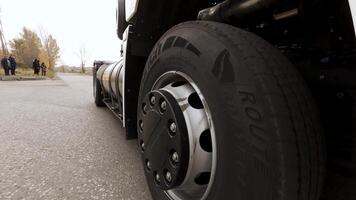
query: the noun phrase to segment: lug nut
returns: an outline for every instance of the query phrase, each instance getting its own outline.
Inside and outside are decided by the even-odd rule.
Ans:
[[[171,182],[172,180],[172,176],[170,172],[168,170],[165,175],[165,177],[167,181],[167,182]]]
[[[158,183],[161,181],[160,178],[159,174],[157,173],[156,172],[155,178]]]
[[[141,130],[143,130],[144,125],[142,121],[140,121],[140,125],[139,123]]]
[[[175,122],[172,122],[170,126],[170,130],[172,133],[176,133],[176,129],[177,129]]]
[[[150,161],[147,161],[146,165],[149,170],[151,169],[151,165]]]
[[[141,144],[142,151],[143,150],[145,149],[145,145],[143,141]]]
[[[162,101],[162,102],[160,106],[163,112],[164,110],[165,112],[167,105],[166,101]]]
[[[179,156],[177,152],[174,152],[172,155],[172,160],[174,163],[178,163],[179,161]]]
[[[154,105],[156,101],[155,95],[154,97],[153,95],[150,99],[151,104]]]
[[[148,109],[147,110],[147,105],[145,104],[144,103],[143,108],[144,114],[147,113]]]

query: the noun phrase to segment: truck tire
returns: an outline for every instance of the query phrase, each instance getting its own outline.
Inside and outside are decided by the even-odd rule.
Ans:
[[[99,81],[94,74],[93,79],[93,92],[95,105],[98,107],[103,107],[105,105],[103,101],[103,98],[102,89],[101,85]]]
[[[153,198],[159,200],[201,199],[276,200],[319,200],[323,181],[324,162],[322,133],[317,110],[310,92],[303,79],[296,69],[278,50],[262,39],[253,34],[231,26],[214,22],[194,21],[178,25],[169,30],[156,44],[147,61],[141,83],[138,110],[138,139],[147,181]]]

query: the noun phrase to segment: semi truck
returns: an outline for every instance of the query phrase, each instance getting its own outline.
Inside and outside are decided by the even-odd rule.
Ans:
[[[121,50],[118,46],[118,62],[94,61],[93,89],[95,105],[108,107],[122,122],[127,139],[137,139],[145,177],[153,199],[164,200],[211,200],[215,199],[258,200],[300,200],[355,199],[356,161],[356,49],[355,31],[356,15],[356,0],[350,0],[130,0],[117,0],[117,35],[122,41]]]

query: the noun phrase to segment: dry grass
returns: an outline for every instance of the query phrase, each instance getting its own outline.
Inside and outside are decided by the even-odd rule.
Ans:
[[[20,76],[29,77],[35,76],[34,73],[33,69],[31,68],[16,68],[16,76]],[[52,70],[47,70],[47,76],[45,77],[52,78],[56,75],[55,74]],[[0,68],[0,76],[4,76],[5,74],[4,70],[1,66]]]

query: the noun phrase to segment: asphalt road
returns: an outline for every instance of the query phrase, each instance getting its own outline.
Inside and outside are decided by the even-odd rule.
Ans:
[[[30,200],[69,199],[73,200],[82,199],[120,199],[145,200],[151,199],[144,177],[139,153],[136,147],[136,140],[126,141],[124,135],[124,131],[120,123],[108,109],[95,107],[92,96],[92,81],[90,76],[62,75],[58,80],[11,82],[0,82],[0,199],[25,199]]]

